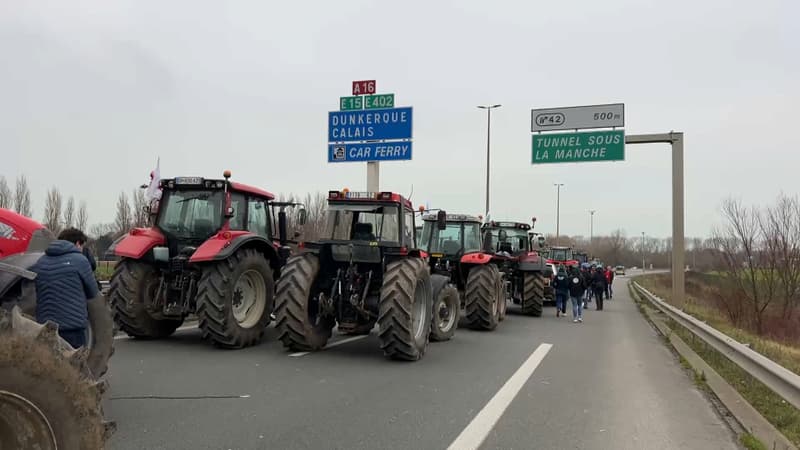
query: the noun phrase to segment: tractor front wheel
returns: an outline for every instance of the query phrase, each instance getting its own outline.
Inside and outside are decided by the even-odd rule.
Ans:
[[[290,258],[283,270],[277,285],[276,304],[276,326],[279,338],[285,347],[293,351],[315,351],[324,347],[331,335],[335,322],[334,317],[322,314],[320,302],[320,291],[316,287],[316,281],[319,270],[319,261],[317,256],[312,254],[306,254]]]
[[[392,359],[411,361],[419,360],[424,354],[427,347],[431,327],[432,299],[432,291],[429,269],[422,260],[414,258],[406,258],[388,264],[384,276],[381,290],[378,320],[380,344],[385,356]]]
[[[198,284],[197,299],[197,314],[202,335],[220,348],[241,348],[259,344],[269,323],[274,299],[274,282],[271,268],[265,256],[254,249],[240,249],[225,260],[205,266]]]
[[[448,340],[452,338],[458,325],[460,310],[460,302],[458,290],[448,281],[450,281],[447,277],[439,275],[432,275],[433,300],[433,314],[431,324],[431,333],[430,337],[431,341],[439,342]]]
[[[501,276],[496,266],[487,264],[488,265],[477,266],[471,269],[467,279],[465,291],[465,306],[468,324],[472,329],[491,330],[496,328],[500,319],[501,302],[505,302],[504,296],[498,294],[502,291],[498,287],[502,282]]]
[[[542,315],[544,296],[544,276],[537,272],[527,272],[523,274],[523,296],[521,304],[521,310],[523,314],[538,317]]]
[[[160,280],[160,276],[155,267],[141,261],[125,259],[117,264],[111,280],[108,294],[114,313],[114,320],[122,331],[132,337],[146,339],[161,338],[169,336],[182,324],[182,320],[160,319],[151,314],[154,309],[154,302]]]

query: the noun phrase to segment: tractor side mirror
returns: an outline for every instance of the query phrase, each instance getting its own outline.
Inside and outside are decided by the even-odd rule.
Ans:
[[[446,211],[442,210],[439,210],[437,214],[437,229],[441,231],[446,229]]]
[[[301,208],[298,212],[298,223],[301,225],[305,225],[307,221],[307,212],[305,208]]]
[[[545,240],[544,236],[539,236],[537,240],[538,245],[540,248],[544,248],[545,244]]]

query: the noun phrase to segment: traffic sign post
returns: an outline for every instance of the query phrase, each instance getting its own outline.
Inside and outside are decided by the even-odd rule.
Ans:
[[[344,96],[339,98],[339,111],[330,111],[328,118],[328,162],[367,162],[367,190],[375,192],[379,190],[379,161],[397,161],[412,159],[413,111],[412,107],[396,107],[395,94],[376,94],[376,80],[352,81],[352,96]]]
[[[608,161],[619,161],[624,160],[624,131],[620,130],[602,131],[567,133],[532,134],[532,164],[579,162]]]

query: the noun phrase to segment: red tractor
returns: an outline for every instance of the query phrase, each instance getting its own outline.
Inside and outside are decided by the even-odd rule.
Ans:
[[[427,347],[431,324],[432,301],[430,273],[420,251],[415,244],[415,218],[411,203],[398,194],[390,192],[363,192],[329,191],[327,213],[328,225],[320,240],[303,244],[306,252],[289,260],[278,283],[276,298],[276,329],[285,347],[293,351],[312,351],[324,348],[337,324],[340,332],[351,334],[368,334],[377,322],[379,329],[378,337],[385,356],[394,359],[413,361],[421,358]]]
[[[291,204],[275,202],[273,194],[261,189],[230,180],[230,172],[225,170],[224,179],[207,179],[199,177],[178,177],[159,181],[163,195],[152,213],[153,226],[149,228],[135,228],[114,243],[111,250],[120,259],[110,283],[109,294],[114,311],[114,317],[121,330],[135,338],[161,338],[171,335],[190,314],[196,314],[203,337],[222,348],[241,348],[259,343],[271,318],[274,299],[274,284],[288,255],[285,207]],[[274,229],[276,209],[280,240],[276,243]],[[300,210],[300,222],[304,223],[305,211]]]
[[[563,246],[554,246],[549,249],[547,262],[556,266],[556,268],[562,267],[565,268],[575,266],[579,266],[580,262],[574,254],[571,247]]]
[[[423,215],[423,227],[420,246],[429,253],[429,264],[431,268],[434,304],[434,323],[431,336],[432,340],[446,340],[452,337],[459,321],[459,310],[464,311],[466,325],[472,329],[493,330],[505,318],[506,308],[502,275],[498,269],[498,264],[501,260],[493,252],[487,252],[482,249],[481,232],[481,220],[477,217],[460,214],[447,214],[442,210],[435,214]]]
[[[482,228],[484,241],[483,245],[484,251],[492,252],[497,265],[505,280],[506,296],[511,299],[513,303],[519,305],[523,314],[535,316],[541,316],[545,295],[545,285],[549,277],[546,261],[534,248],[534,238],[528,234],[532,227],[526,223],[499,221],[492,221],[484,224]]]

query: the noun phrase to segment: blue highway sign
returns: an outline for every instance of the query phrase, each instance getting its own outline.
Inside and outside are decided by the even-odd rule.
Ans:
[[[402,107],[400,108],[365,110],[339,111],[329,112],[329,133],[328,142],[353,142],[377,140],[396,140],[412,138],[412,107]]]
[[[360,162],[379,161],[408,160],[412,159],[412,141],[401,141],[399,142],[350,143],[344,144],[329,144],[328,153],[328,162]]]

